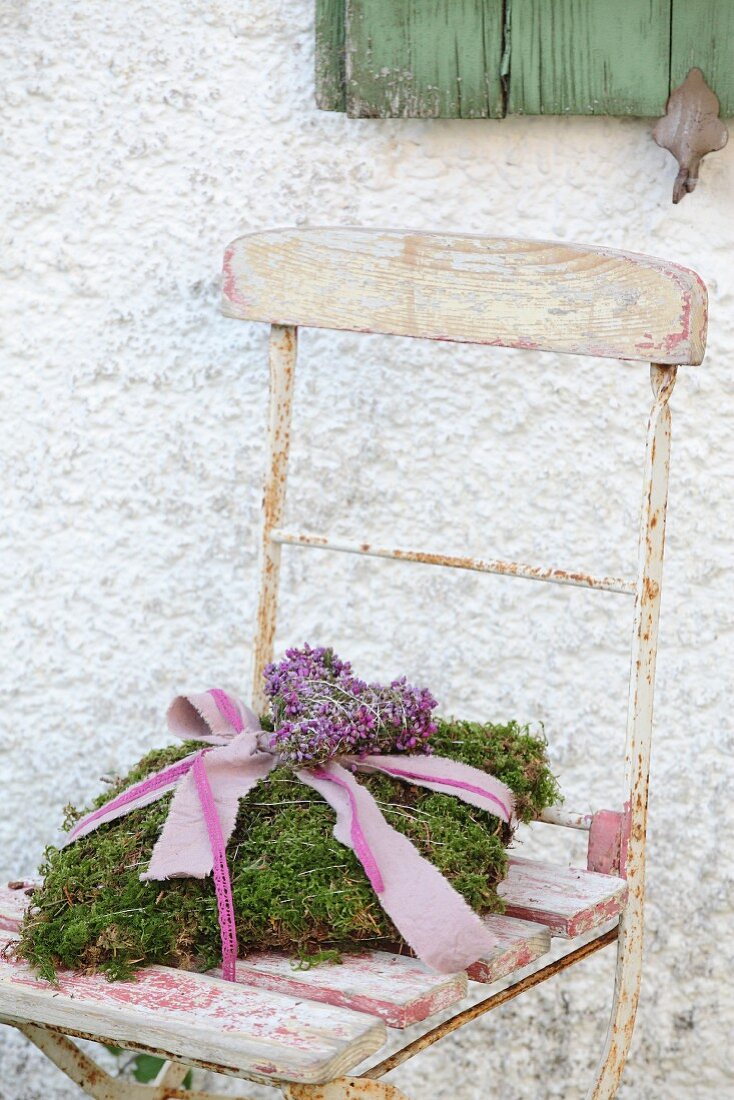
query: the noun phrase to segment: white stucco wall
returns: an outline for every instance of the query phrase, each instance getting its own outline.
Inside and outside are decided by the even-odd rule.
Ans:
[[[633,1056],[620,1094],[626,1100],[713,1100],[734,1091],[732,1063],[732,727],[734,415],[733,146],[706,161],[699,190],[675,209],[669,202],[675,167],[640,120],[510,119],[503,122],[349,121],[313,107],[311,0],[7,1],[0,8],[0,189],[3,197],[0,572],[1,872],[10,878],[32,872],[67,803],[95,793],[99,778],[165,740],[162,714],[175,691],[218,683],[246,693],[266,396],[266,331],[218,316],[218,278],[223,247],[236,235],[264,226],[354,223],[580,240],[659,254],[695,267],[711,287],[711,330],[706,365],[682,373],[674,398],[674,455],[653,773],[646,976]],[[649,384],[645,368],[493,350],[305,333],[298,383],[290,516],[311,530],[370,531],[390,541],[631,572]],[[370,676],[403,671],[431,685],[448,712],[543,720],[569,805],[582,810],[619,800],[630,606],[621,597],[292,551],[286,555],[281,642],[330,641]],[[393,1075],[411,1098],[526,1100],[583,1097],[605,1027],[612,961],[608,952],[497,1013]],[[0,1035],[0,1098],[66,1100],[79,1093],[7,1028]],[[577,842],[542,828],[527,844],[535,852]]]

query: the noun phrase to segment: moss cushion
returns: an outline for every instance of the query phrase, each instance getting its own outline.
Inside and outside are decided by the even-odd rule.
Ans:
[[[213,878],[142,882],[138,880],[166,818],[171,795],[101,827],[62,850],[48,847],[41,871],[45,882],[33,895],[17,952],[50,978],[58,967],[102,971],[112,978],[128,977],[137,966],[152,962],[194,969],[209,969],[220,962],[220,938]],[[355,854],[333,838],[334,812],[314,791],[295,780],[287,767],[280,767],[241,801],[236,826],[227,848],[240,953],[262,948],[283,948],[309,962],[338,957],[340,948],[404,945],[378,901]],[[511,829],[498,819],[457,799],[375,773],[358,777],[377,800],[388,822],[414,842],[478,913],[501,912],[503,906],[495,888],[506,872]],[[485,770],[507,784],[516,795],[518,819],[528,821],[559,799],[557,784],[549,768],[544,740],[515,722],[500,725],[441,720],[431,742],[434,752]],[[132,784],[201,747],[187,742],[151,752],[85,811],[68,808],[65,828]]]

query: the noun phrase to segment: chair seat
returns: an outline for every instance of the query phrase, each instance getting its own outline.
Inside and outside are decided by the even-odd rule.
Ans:
[[[151,966],[140,971],[134,981],[108,982],[103,976],[69,972],[58,973],[58,986],[37,978],[26,964],[0,960],[0,1016],[10,1022],[29,1022],[46,1025],[77,1036],[157,1053],[195,1065],[260,1081],[281,1080],[320,1084],[346,1072],[382,1046],[387,1036],[383,1020],[348,1009],[306,1000],[167,967]]]
[[[287,956],[270,952],[253,954],[237,962],[237,984],[222,981],[216,973],[198,974],[161,966],[146,967],[131,981],[110,983],[101,975],[62,972],[55,986],[35,976],[28,965],[1,955],[18,927],[27,898],[23,891],[0,887],[0,996],[0,1017],[11,1023],[31,1022],[77,1036],[159,1053],[173,1059],[253,1080],[323,1083],[351,1070],[385,1043],[388,1031],[426,1020],[465,998],[468,979],[487,984],[509,976],[548,953],[552,934],[572,938],[606,923],[620,912],[626,900],[626,883],[617,877],[523,859],[513,859],[501,890],[508,913],[484,918],[498,940],[494,951],[462,974],[438,975],[413,958],[378,950],[347,955],[342,962],[299,971]]]

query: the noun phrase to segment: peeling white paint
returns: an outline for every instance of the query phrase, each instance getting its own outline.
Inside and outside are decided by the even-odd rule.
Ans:
[[[734,474],[734,285],[732,281],[734,146],[706,159],[697,191],[675,208],[669,203],[676,166],[652,141],[647,121],[531,118],[500,122],[352,121],[313,108],[311,2],[218,0],[68,3],[8,0],[0,13],[3,243],[0,594],[4,628],[0,663],[3,868],[9,878],[32,872],[67,803],[98,791],[98,779],[164,739],[163,712],[173,693],[217,683],[240,690],[247,681],[266,403],[266,331],[218,316],[218,277],[224,246],[236,236],[267,225],[356,224],[576,240],[651,253],[697,268],[712,293],[709,351],[703,368],[680,372],[673,403],[673,457],[653,768],[646,975],[636,1038],[620,1096],[625,1100],[712,1100],[731,1091],[732,952],[731,661],[734,621],[731,481]],[[623,576],[632,572],[649,387],[647,368],[373,337],[302,333],[288,525],[391,545],[396,530],[413,545],[484,557],[535,558]],[[612,595],[517,584],[510,580],[285,548],[281,641],[331,640],[371,675],[404,672],[424,679],[455,713],[543,720],[570,806],[580,811],[616,803],[621,783],[630,607]],[[507,1007],[394,1073],[410,1100],[480,1100],[490,1087],[497,1100],[582,1097],[601,1046],[613,958],[607,953]],[[0,1032],[1,1100],[69,1100],[78,1093],[14,1035]],[[577,834],[540,827],[522,853],[580,848]]]

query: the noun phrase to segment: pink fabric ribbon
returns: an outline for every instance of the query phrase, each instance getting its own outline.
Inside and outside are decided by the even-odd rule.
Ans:
[[[514,798],[508,787],[482,771],[447,758],[398,754],[340,758],[294,772],[301,781],[318,792],[336,812],[334,836],[357,855],[385,912],[419,958],[442,973],[458,972],[490,952],[497,942],[464,899],[406,837],[388,824],[371,793],[356,780],[359,771],[376,771],[459,798],[508,822],[514,817]],[[226,845],[234,829],[239,801],[279,763],[278,755],[262,747],[262,730],[256,714],[238,700],[217,688],[204,693],[177,697],[168,710],[168,728],[180,738],[205,742],[206,747],[133,786],[77,822],[65,842],[70,843],[100,826],[174,791],[167,818],[142,880],[162,880],[179,877],[214,877],[222,945],[222,977],[234,981],[237,945],[231,882],[226,857]]]

